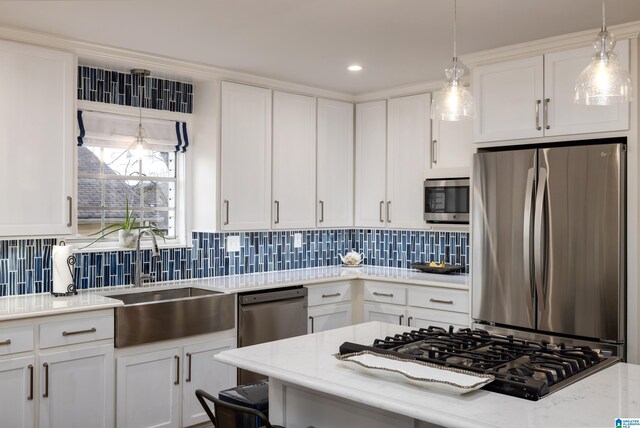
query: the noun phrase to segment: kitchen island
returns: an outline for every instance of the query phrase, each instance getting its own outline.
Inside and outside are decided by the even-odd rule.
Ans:
[[[530,401],[483,390],[457,395],[433,391],[408,384],[393,382],[354,371],[333,357],[344,341],[370,345],[375,339],[406,331],[406,326],[372,322],[223,352],[214,357],[219,361],[267,375],[270,380],[270,420],[290,428],[314,426],[421,427],[436,426],[477,427],[579,427],[613,427],[615,418],[640,418],[640,366],[620,363],[592,375],[537,401]]]

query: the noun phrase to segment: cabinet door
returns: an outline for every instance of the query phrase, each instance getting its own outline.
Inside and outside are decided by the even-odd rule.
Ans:
[[[469,177],[471,172],[471,164],[473,153],[472,143],[473,137],[473,121],[469,120],[461,121],[452,121],[432,120],[431,162],[426,174],[429,177],[441,178],[446,177]]]
[[[178,427],[180,423],[180,386],[179,369],[181,352],[178,347],[165,350],[118,358],[117,365],[117,389],[116,393],[117,401],[117,424],[118,428],[169,427]]]
[[[196,389],[201,389],[217,397],[219,391],[236,386],[236,367],[218,362],[213,358],[217,353],[227,350],[236,348],[236,338],[231,338],[187,346],[183,347],[183,377],[182,426],[189,426],[209,421],[208,417],[195,395]]]
[[[35,361],[34,356],[0,361],[0,397],[1,395],[0,405],[1,425],[7,427],[24,428],[35,427],[35,407],[33,378]]]
[[[386,156],[387,134],[387,101],[375,101],[356,105],[356,140],[355,193],[356,197],[355,208],[355,225],[359,227],[384,227],[386,223],[385,209],[386,199]]]
[[[575,81],[584,68],[591,62],[594,49],[590,46],[545,55],[545,101],[544,105],[546,112],[545,135],[550,136],[624,130],[629,129],[629,103],[616,104],[609,106],[586,106],[574,104],[574,93]],[[615,50],[618,60],[623,67],[629,69],[629,40],[622,40],[617,42]]]
[[[473,130],[474,134],[474,142],[484,142],[539,137],[543,137],[543,105],[543,56],[532,57],[495,64],[475,67],[472,72],[472,89],[476,107],[476,113]]]
[[[349,103],[323,99],[318,99],[317,138],[317,164],[318,172],[317,195],[318,202],[317,227],[348,227],[353,226],[353,183],[354,177],[353,156],[353,105]]]
[[[269,229],[271,224],[271,90],[245,85],[222,82],[221,128],[221,230],[252,230]]]
[[[274,229],[311,228],[315,227],[316,153],[316,98],[281,92],[274,92],[273,111],[273,181],[272,194],[274,211],[272,216]]]
[[[430,93],[399,98],[389,100],[388,121],[387,168],[387,200],[385,210],[387,226],[395,228],[424,228],[423,191],[424,171],[430,163],[429,143],[431,134],[429,112],[431,98]]]
[[[72,209],[73,183],[74,117],[73,112],[75,88],[75,62],[73,54],[0,40],[0,91],[2,98],[0,110],[0,190],[3,206],[12,208],[0,210],[0,236],[53,235],[72,234],[74,221]]]
[[[309,319],[308,328],[308,333],[315,333],[337,328],[348,326],[352,325],[352,307],[350,302],[346,304],[333,305],[322,307],[313,307],[308,309],[308,315]]]
[[[427,328],[431,326],[440,327],[448,330],[452,325],[455,330],[461,328],[468,328],[470,319],[468,313],[460,313],[436,310],[426,309],[408,308],[407,313],[407,326],[415,328]]]
[[[380,304],[368,304],[364,304],[364,322],[376,321],[393,324],[406,325],[406,308],[402,306],[396,306]]]
[[[40,428],[53,427],[65,428],[72,427],[114,427],[114,351],[112,345],[102,345],[68,351],[44,353],[40,357],[40,374],[39,423]]]

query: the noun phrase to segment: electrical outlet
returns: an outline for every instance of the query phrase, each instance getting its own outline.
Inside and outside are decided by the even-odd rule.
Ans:
[[[295,233],[294,236],[294,248],[301,248],[302,246],[302,234],[300,233]]]
[[[230,236],[226,237],[226,251],[229,252],[239,252],[240,250],[240,237],[238,236]]]

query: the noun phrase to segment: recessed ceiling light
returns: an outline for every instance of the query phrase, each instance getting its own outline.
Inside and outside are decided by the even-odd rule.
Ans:
[[[348,66],[348,70],[351,71],[360,71],[364,68],[362,66],[355,64],[353,65]]]

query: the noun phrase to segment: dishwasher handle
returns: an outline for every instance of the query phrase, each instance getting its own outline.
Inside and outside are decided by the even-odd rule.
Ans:
[[[240,305],[247,305],[292,299],[307,298],[308,290],[301,286],[300,287],[281,289],[273,291],[261,292],[257,292],[244,294],[239,297],[239,301]]]

